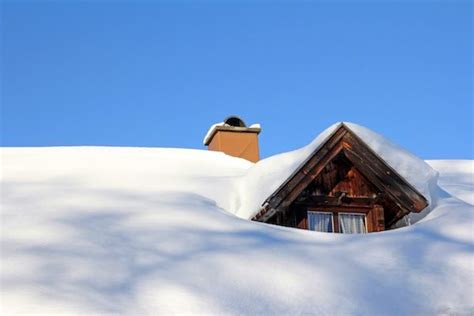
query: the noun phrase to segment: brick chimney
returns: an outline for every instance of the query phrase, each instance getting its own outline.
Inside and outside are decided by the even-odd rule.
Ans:
[[[215,124],[210,128],[204,140],[204,145],[208,146],[209,150],[225,152],[225,154],[241,158],[243,158],[252,162],[257,162],[259,159],[259,155],[258,134],[260,133],[261,129],[259,124],[254,124],[249,127],[247,127],[243,120],[236,116],[230,116],[224,120],[224,122]]]

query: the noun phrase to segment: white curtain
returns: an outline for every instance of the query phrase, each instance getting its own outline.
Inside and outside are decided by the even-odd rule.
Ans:
[[[308,213],[308,229],[311,230],[322,232],[333,232],[333,222],[332,215],[331,213],[309,212]]]
[[[339,219],[339,224],[340,232],[349,234],[354,233],[366,233],[365,222],[365,215],[359,214],[341,214],[341,213],[338,215]]]

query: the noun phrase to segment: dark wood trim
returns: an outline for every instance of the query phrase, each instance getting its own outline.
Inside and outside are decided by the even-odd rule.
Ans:
[[[374,207],[373,214],[373,225],[374,223],[373,231],[376,232],[383,231],[386,229],[385,225],[384,210],[382,206],[381,205],[377,205]]]
[[[402,209],[397,212],[397,213],[391,221],[387,223],[387,227],[390,227],[400,220],[405,216],[410,213],[403,209]]]
[[[333,212],[334,228],[334,233],[340,233],[339,222],[339,215],[338,213],[340,212],[334,212],[333,210],[332,214]]]
[[[347,132],[347,130],[342,128],[338,128],[329,138],[329,139],[316,149],[310,156],[306,161],[304,161],[298,169],[276,190],[274,194],[267,199],[267,201],[271,207],[278,206],[294,188],[297,185],[308,175],[312,175],[316,176],[314,171],[314,167],[336,146]]]
[[[320,173],[324,168],[328,162],[329,162],[343,150],[342,144],[335,147],[330,151],[321,159],[319,164],[312,169],[312,170],[307,172],[300,182],[290,190],[287,190],[285,199],[279,204],[276,207],[276,208],[289,206],[298,196]]]
[[[357,206],[359,207],[353,206],[337,206],[326,205],[322,206],[318,206],[310,207],[309,206],[308,211],[316,211],[321,210],[319,211],[327,212],[328,209],[332,212],[339,212],[360,213],[368,213],[371,209],[372,211],[373,207],[365,207]]]
[[[428,204],[427,200],[411,185],[405,180],[392,168],[387,164],[371,149],[358,137],[352,133],[345,134],[343,142],[344,146],[344,152],[358,170],[376,185],[376,181],[383,189],[383,191],[391,194],[393,198],[402,204],[404,208],[413,212],[419,212],[425,208]]]
[[[426,207],[428,203],[425,198],[411,188],[406,181],[401,178],[393,169],[383,162],[372,153],[352,135],[347,134],[345,138],[344,153],[347,157],[365,177],[382,191],[388,194],[402,208],[409,212],[419,212]],[[351,146],[347,145],[348,140]]]
[[[344,197],[322,196],[311,196],[302,201],[295,201],[295,204],[307,204],[309,201],[311,204],[324,205],[329,205],[336,206],[338,205],[342,206],[365,207],[372,207],[372,205],[376,204],[378,200],[377,198],[363,197]]]

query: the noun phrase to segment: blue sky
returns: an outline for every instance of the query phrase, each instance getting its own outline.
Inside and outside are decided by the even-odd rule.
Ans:
[[[473,37],[472,20],[473,8],[470,1],[312,2],[223,2],[215,1],[177,2],[59,2],[22,2],[3,1],[2,5],[1,88],[1,141],[3,146],[93,145],[203,148],[202,139],[210,125],[232,114],[238,114],[248,123],[261,123],[263,131],[260,137],[261,153],[263,157],[304,146],[331,123],[344,120],[362,124],[382,134],[423,158],[474,158],[473,147],[472,41]]]

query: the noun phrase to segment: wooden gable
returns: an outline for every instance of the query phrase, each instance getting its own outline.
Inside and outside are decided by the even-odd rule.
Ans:
[[[391,225],[410,212],[421,212],[428,204],[427,200],[409,183],[392,168],[361,139],[344,124],[341,124],[301,165],[263,204],[262,209],[252,220],[266,222],[279,212],[285,212],[289,206],[302,200],[313,199],[316,204],[322,207],[326,204],[339,205],[346,203],[350,205],[363,205],[376,202],[387,208],[390,212],[387,225]],[[315,187],[311,194],[311,186]]]

